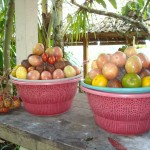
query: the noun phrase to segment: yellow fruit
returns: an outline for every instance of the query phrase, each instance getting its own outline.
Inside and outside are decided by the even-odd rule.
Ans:
[[[96,75],[92,81],[92,85],[95,86],[106,87],[108,83],[108,80],[102,75]]]
[[[12,69],[11,74],[13,77],[16,77],[16,70],[22,65],[17,65]]]
[[[22,79],[26,79],[27,75],[27,71],[25,67],[21,66],[16,70],[16,77]]]
[[[150,76],[146,76],[142,78],[142,87],[150,87]]]

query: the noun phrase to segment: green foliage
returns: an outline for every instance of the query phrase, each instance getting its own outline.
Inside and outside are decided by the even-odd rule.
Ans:
[[[96,0],[97,3],[100,4],[105,8],[107,8],[107,6],[105,2],[105,0]],[[117,9],[117,5],[116,0],[108,0],[112,6],[116,9]]]
[[[106,8],[106,4],[104,0],[96,0],[96,2],[100,4],[105,8]]]
[[[121,11],[123,16],[124,15],[131,17],[134,17],[135,19],[137,18],[142,19],[140,18],[147,19],[149,17],[150,7],[150,2],[149,4],[145,10],[146,11],[142,12],[146,2],[145,0],[138,0],[135,2],[136,1],[131,1],[127,2],[127,3],[124,7],[123,6],[121,10],[123,11]]]
[[[3,47],[5,32],[5,27],[6,17],[8,2],[8,0],[0,0],[0,70],[3,70],[4,66],[3,65]],[[16,53],[15,38],[15,24],[13,21],[13,33],[11,41],[10,50],[10,54],[11,54],[10,58],[11,64],[11,68],[13,68],[15,66],[16,62]],[[15,17],[14,20],[15,22]]]
[[[124,52],[124,50],[129,46],[127,45],[123,45],[122,47],[117,50],[120,51]]]
[[[80,40],[82,37],[86,37],[87,36],[87,32],[86,34],[88,27],[89,29],[89,19],[90,15],[87,11],[83,10],[79,10],[74,16],[68,16],[68,22],[70,25],[68,28],[68,32],[69,30],[72,36],[71,38],[71,42]]]
[[[116,0],[109,0],[109,1],[115,9],[117,9],[117,5]]]

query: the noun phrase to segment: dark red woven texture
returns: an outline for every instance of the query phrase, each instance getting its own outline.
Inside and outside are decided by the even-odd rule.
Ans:
[[[113,93],[113,94],[91,90],[92,89],[87,89],[83,86],[82,88],[87,94],[90,105],[93,112],[94,116],[96,122],[99,126],[107,131],[119,134],[127,135],[131,135],[140,134],[150,130],[150,93],[146,94],[136,94],[132,95],[126,94],[127,95]]]
[[[77,90],[77,85],[80,78],[72,80],[70,80],[67,82],[65,81],[64,83],[52,84],[48,85],[44,84],[42,85],[41,83],[36,85],[35,83],[35,85],[21,84],[21,82],[16,82],[15,80],[15,84],[20,97],[21,97],[22,100],[25,108],[29,113],[36,115],[46,115],[50,116],[57,115],[63,113],[67,111],[71,108],[72,103]]]

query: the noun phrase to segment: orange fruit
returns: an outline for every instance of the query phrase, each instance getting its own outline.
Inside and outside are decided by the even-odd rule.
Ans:
[[[142,87],[150,87],[150,76],[146,76],[142,78]]]
[[[106,87],[108,83],[108,80],[102,75],[96,75],[92,81],[92,85],[95,86]]]

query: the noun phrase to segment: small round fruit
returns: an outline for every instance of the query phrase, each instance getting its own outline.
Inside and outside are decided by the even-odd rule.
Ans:
[[[0,101],[3,101],[3,97],[4,96],[0,95]]]
[[[127,47],[124,51],[124,52],[128,57],[130,57],[137,54],[137,49],[135,47],[131,46]]]
[[[117,79],[112,79],[114,80],[109,80],[108,83],[107,87],[119,88],[123,88],[122,87],[121,81],[120,81]]]
[[[125,67],[127,73],[136,73],[137,74],[141,72],[142,68],[142,63],[140,59],[137,55],[136,55],[129,57],[126,62]]]
[[[91,85],[92,85],[92,80],[89,75],[90,74],[86,74],[85,78],[84,83]]]
[[[13,102],[9,99],[6,98],[2,101],[4,101],[4,107],[9,108],[11,107],[12,103]]]
[[[79,75],[81,72],[82,71],[78,68],[80,67],[75,66],[71,66],[76,70],[76,75]]]
[[[26,79],[27,77],[27,71],[25,67],[21,66],[16,70],[16,77],[22,79]]]
[[[125,53],[121,52],[122,51],[118,51],[116,52],[110,56],[110,62],[114,63],[117,67],[123,67],[125,65],[126,61],[126,57]]]
[[[22,65],[17,65],[12,69],[11,74],[13,77],[16,77],[16,73],[17,69]]]
[[[40,54],[44,53],[44,45],[42,43],[39,43],[35,44],[32,50],[33,54],[38,55],[42,55]]]
[[[97,67],[100,69],[102,69],[104,65],[108,62],[109,62],[110,58],[110,56],[104,53],[103,53],[99,55],[96,61]]]
[[[60,69],[56,69],[53,73],[53,79],[58,79],[65,78],[65,76],[64,72]]]
[[[92,80],[93,80],[96,75],[101,74],[102,74],[101,70],[97,68],[90,70],[89,75]]]
[[[26,60],[22,60],[21,65],[27,69],[31,66],[31,65],[28,60],[29,59],[24,59]]]
[[[51,48],[48,48],[44,51],[50,56],[54,56],[54,52],[53,47],[49,47]]]
[[[150,87],[150,76],[146,76],[142,78],[142,87]]]
[[[65,62],[61,60],[59,60],[54,63],[54,67],[57,69],[62,69],[63,70],[65,66]]]
[[[109,62],[105,64],[102,69],[102,73],[107,79],[112,80],[110,79],[115,79],[117,77],[118,73],[118,67],[114,64]]]
[[[52,73],[56,70],[55,69],[54,65],[50,64],[47,64],[46,67],[46,71],[50,71],[48,72]]]
[[[96,61],[97,60],[93,60],[91,64],[91,68],[93,69],[98,68]]]
[[[67,78],[71,77],[76,76],[76,70],[71,66],[69,65],[64,68],[64,73]]]
[[[146,76],[150,76],[150,70],[148,69],[142,69],[142,70],[139,75],[141,78],[141,79]]]
[[[52,79],[52,76],[50,72],[48,71],[43,71],[41,74],[41,80],[48,80]]]
[[[1,109],[4,105],[4,101],[2,101],[4,100],[0,101],[0,107]]]
[[[63,55],[63,52],[61,48],[59,47],[53,47],[54,55],[56,57],[61,57],[62,59]]]
[[[41,56],[43,61],[46,62],[48,61],[48,57],[49,57],[47,53],[46,52],[41,55],[43,56]]]
[[[40,78],[40,74],[37,70],[33,70],[29,72],[28,71],[27,78],[29,80],[39,80]]]
[[[9,112],[9,108],[4,107],[0,109],[0,112],[4,113],[8,113]]]
[[[134,88],[141,87],[141,79],[139,75],[134,73],[129,73],[125,74],[125,75],[122,79],[122,86],[125,88]]]
[[[30,70],[35,70],[35,67],[32,66],[28,68],[27,71],[28,72],[32,71]]]
[[[18,99],[14,99],[12,102],[12,104],[11,109],[18,108],[21,106],[21,101],[18,97]]]
[[[53,56],[49,56],[48,61],[49,64],[54,64],[56,61],[55,57]]]
[[[138,53],[137,55],[140,59],[142,63],[142,67],[144,68],[148,68],[150,63],[150,61],[148,57],[144,54],[142,53]]]
[[[42,64],[43,62],[41,56],[35,55],[31,55],[28,59],[29,63],[33,66],[38,66]]]
[[[106,87],[108,83],[108,80],[102,75],[99,75],[95,76],[95,77],[92,81],[92,85],[95,86]]]

